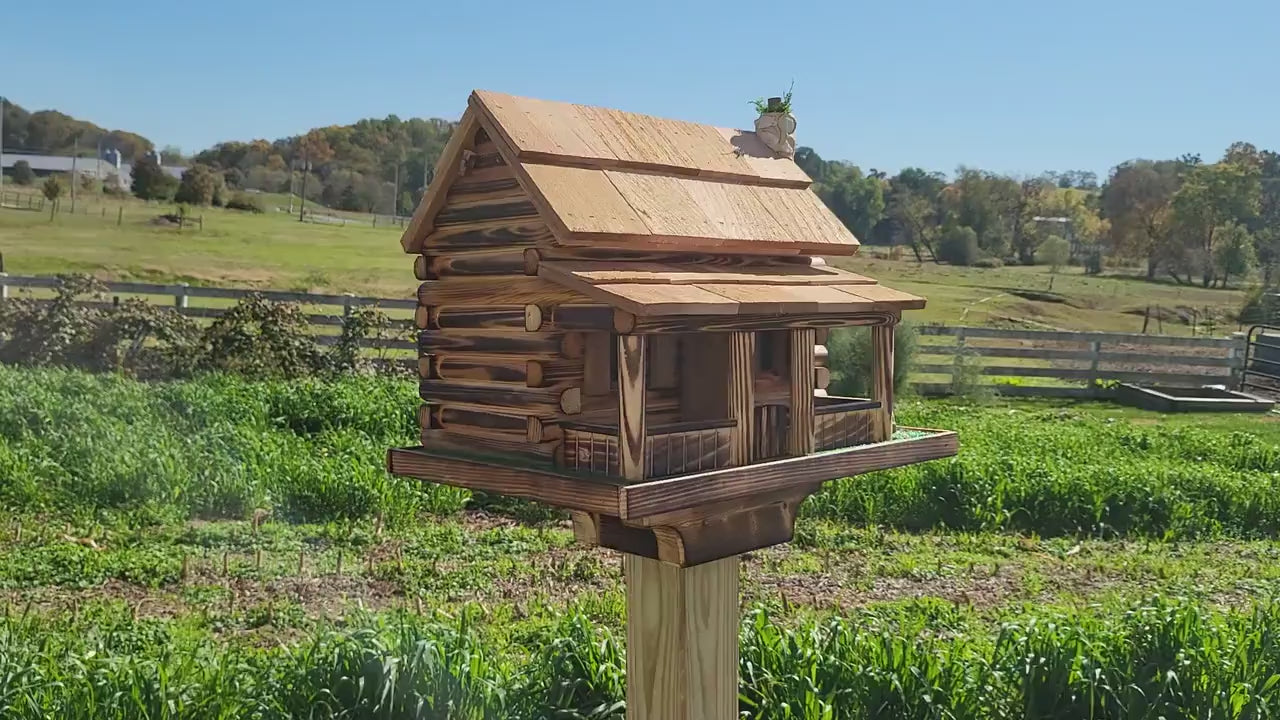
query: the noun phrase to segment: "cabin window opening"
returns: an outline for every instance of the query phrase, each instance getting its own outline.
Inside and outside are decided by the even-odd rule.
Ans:
[[[756,332],[754,365],[757,377],[762,376],[769,376],[786,377],[789,365],[787,356],[788,344],[787,330],[769,330]]]

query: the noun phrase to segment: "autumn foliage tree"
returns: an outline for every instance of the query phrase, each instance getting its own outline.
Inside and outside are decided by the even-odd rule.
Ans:
[[[214,198],[224,189],[224,181],[222,175],[209,166],[201,164],[195,164],[184,172],[174,198],[177,202],[198,205],[208,205],[214,202]]]

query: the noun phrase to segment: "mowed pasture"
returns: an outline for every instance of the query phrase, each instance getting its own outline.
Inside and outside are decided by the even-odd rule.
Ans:
[[[414,443],[413,383],[387,379],[251,381],[225,376],[155,384],[69,371],[0,369],[0,503],[9,518],[0,529],[0,716],[7,718],[622,718],[625,605],[616,554],[574,545],[567,521],[547,508],[388,477],[382,463],[384,448]],[[958,458],[833,482],[804,506],[794,544],[752,553],[744,560],[741,709],[751,718],[1262,718],[1280,705],[1280,419],[1275,416],[1161,416],[1109,406],[1038,402],[982,405],[908,400],[899,409],[902,423],[958,429],[963,445]]]
[[[411,264],[399,248],[400,229],[356,222],[346,225],[304,223],[277,209],[286,203],[280,196],[262,196],[268,212],[258,215],[207,208],[192,211],[205,217],[204,231],[196,232],[154,225],[153,218],[173,208],[128,200],[101,199],[80,200],[88,214],[59,214],[50,222],[48,214],[0,208],[0,236],[4,238],[5,269],[12,274],[90,273],[104,279],[169,282],[411,298],[416,285]],[[1056,275],[1041,265],[980,269],[890,259],[886,248],[865,247],[858,257],[833,259],[832,263],[874,276],[882,283],[928,297],[928,308],[911,314],[914,321],[1046,329],[1064,329],[1137,332],[1144,328],[1144,313],[1151,307],[1150,332],[1189,335],[1193,316],[1199,332],[1203,333],[1206,313],[1218,332],[1228,329],[1244,298],[1241,290],[1214,290],[1143,279],[1137,269],[1118,268],[1099,276],[1086,276],[1079,267],[1068,267]],[[123,204],[126,222],[116,226],[116,209]]]

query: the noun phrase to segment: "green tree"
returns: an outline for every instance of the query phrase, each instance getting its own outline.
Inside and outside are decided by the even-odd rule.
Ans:
[[[28,161],[24,160],[19,160],[13,165],[12,174],[12,178],[17,185],[25,186],[29,186],[33,184],[36,176]]]
[[[198,205],[210,205],[218,197],[224,186],[222,175],[210,166],[202,164],[194,164],[183,173],[182,178],[174,198],[177,202]]]
[[[1181,171],[1186,167],[1176,161],[1154,162],[1143,159],[1122,164],[1115,169],[1101,193],[1101,204],[1103,215],[1110,223],[1107,236],[1112,253],[1121,257],[1146,260],[1147,279],[1154,279],[1162,262],[1168,259],[1172,236],[1172,199],[1181,184]]]
[[[935,244],[940,229],[937,223],[937,208],[931,200],[908,189],[904,189],[894,192],[887,208],[887,216],[895,226],[898,234],[912,249],[918,263],[923,263],[922,248],[927,249],[936,263],[939,259]]]
[[[976,235],[979,247],[989,255],[1002,258],[1009,253],[1015,228],[1022,204],[1022,189],[1019,183],[1010,178],[970,168],[960,167],[955,180],[941,192],[946,215],[944,224],[971,228]]]
[[[822,200],[854,235],[861,238],[869,238],[873,228],[883,216],[885,205],[882,182],[876,178],[865,175],[858,166],[840,162],[829,162],[826,166],[822,182],[816,184],[814,189]]]
[[[941,229],[942,208],[940,202],[940,193],[946,185],[945,177],[938,173],[931,173],[919,168],[906,168],[888,181],[885,193],[886,212],[881,226],[886,226],[887,238],[881,233],[881,242],[902,243],[910,246],[918,262],[923,262],[922,250],[927,250],[937,262],[936,242]]]
[[[1215,269],[1219,275],[1224,286],[1232,276],[1241,277],[1247,275],[1257,264],[1254,239],[1245,226],[1232,222],[1216,229],[1216,246],[1214,250],[1213,261]]]
[[[976,232],[971,228],[963,226],[951,225],[943,230],[939,244],[938,251],[939,259],[952,265],[969,266],[974,264],[978,259],[981,253]]]
[[[133,164],[132,171],[131,189],[134,195],[145,200],[171,200],[178,188],[178,181],[162,169],[154,157],[148,155],[139,159]]]
[[[1173,218],[1176,225],[1175,231],[1183,244],[1185,253],[1183,271],[1189,275],[1197,267],[1201,271],[1203,287],[1209,287],[1218,279],[1214,260],[1219,239],[1218,231],[1231,223],[1252,221],[1259,209],[1260,189],[1260,168],[1247,163],[1226,161],[1215,164],[1195,166],[1187,173],[1183,183],[1172,199]]]
[[[1256,255],[1263,274],[1263,281],[1266,286],[1271,286],[1275,269],[1280,266],[1280,152],[1264,151],[1259,154],[1260,162],[1260,186],[1259,209],[1255,222],[1251,227],[1255,240]]]
[[[1057,235],[1051,235],[1039,244],[1035,251],[1035,259],[1038,264],[1049,265],[1051,273],[1057,273],[1070,259],[1070,244],[1067,239]]]
[[[63,192],[63,185],[57,177],[52,175],[47,177],[41,187],[41,191],[43,195],[49,202],[56,202]]]

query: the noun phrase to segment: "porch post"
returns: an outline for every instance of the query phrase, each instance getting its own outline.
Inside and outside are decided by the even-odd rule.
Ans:
[[[644,456],[646,433],[645,383],[646,373],[646,335],[618,335],[617,352],[619,431],[618,443],[620,473],[626,480],[637,481],[645,478]]]
[[[732,433],[731,462],[734,466],[746,465],[752,461],[754,453],[754,368],[755,334],[751,332],[731,332],[729,339],[730,346],[728,376],[728,419],[738,422]]]
[[[896,319],[892,322],[871,327],[872,357],[871,399],[878,401],[882,404],[875,416],[873,427],[873,440],[879,442],[891,439],[894,429],[893,398],[894,392],[894,334]]]
[[[793,456],[812,454],[815,448],[815,426],[814,411],[816,330],[810,328],[789,330],[790,402],[790,417],[787,440],[787,454]]]
[[[627,720],[732,720],[737,717],[738,677],[739,563],[737,556],[685,568],[637,555],[623,554],[623,572],[627,596]],[[619,335],[618,343],[619,433],[620,466],[624,479],[634,481],[644,479],[646,342],[644,335]]]

